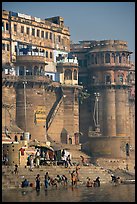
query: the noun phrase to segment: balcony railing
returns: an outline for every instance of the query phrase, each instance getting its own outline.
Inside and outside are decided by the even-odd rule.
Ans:
[[[31,55],[18,55],[16,58],[16,62],[19,63],[35,63],[33,62],[38,63],[46,63],[46,59],[45,56],[39,56],[33,55],[35,56]]]
[[[2,74],[2,81],[5,82],[3,81],[18,82],[28,81],[35,82],[44,82],[51,83],[52,82],[51,78],[50,78],[47,76],[34,76],[30,75],[24,76],[18,76],[8,75]]]

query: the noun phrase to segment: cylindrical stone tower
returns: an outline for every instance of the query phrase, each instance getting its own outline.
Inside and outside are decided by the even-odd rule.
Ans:
[[[107,40],[103,41],[94,42],[87,56],[88,58],[88,68],[90,75],[90,83],[89,90],[92,98],[94,98],[96,92],[99,96],[99,118],[100,134],[93,135],[89,137],[90,143],[90,149],[93,154],[98,155],[104,155],[116,157],[126,157],[125,149],[128,142],[130,146],[129,123],[129,100],[128,93],[131,86],[128,80],[128,73],[131,68],[130,55],[132,52],[128,51],[127,43],[123,41],[114,40]],[[96,125],[92,124],[92,125],[96,133]],[[94,106],[94,103],[91,104]]]

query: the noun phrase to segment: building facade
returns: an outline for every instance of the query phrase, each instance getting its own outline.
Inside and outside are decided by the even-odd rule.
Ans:
[[[70,46],[70,33],[68,28],[64,26],[64,19],[59,16],[42,20],[38,18],[23,14],[4,10],[2,13],[2,61],[3,75],[2,79],[3,103],[3,134],[7,128],[9,133],[17,133],[17,128],[21,130],[18,133],[29,132],[31,139],[37,139],[43,141],[51,139],[60,142],[71,143],[75,143],[74,133],[79,132],[79,114],[78,116],[79,105],[76,99],[81,88],[78,84],[78,62],[76,58],[69,56]],[[13,123],[16,127],[16,131],[13,131]],[[69,119],[70,123],[66,123]]]
[[[135,74],[134,65],[131,63],[130,56],[133,53],[128,50],[127,42],[116,40],[92,41],[81,41],[77,44],[70,44],[70,33],[68,28],[64,26],[64,19],[59,16],[45,19],[45,20],[27,15],[3,10],[2,15],[2,112],[2,121],[3,135],[7,130],[10,135],[25,133],[29,133],[31,138],[43,141],[53,141],[72,144],[85,143],[89,152],[95,155],[104,155],[118,157],[125,157],[125,144],[129,144],[134,151],[135,143],[135,114],[135,96],[134,92],[135,88]],[[82,98],[84,99],[82,104],[80,104]]]
[[[134,76],[134,72],[132,68],[133,64],[131,63],[130,56],[133,53],[129,51],[127,46],[127,42],[123,41],[115,40],[107,40],[103,41],[82,41],[78,44],[71,44],[71,52],[77,56],[79,63],[80,68],[79,71],[79,83],[82,83],[85,89],[90,95],[90,96],[85,103],[81,105],[80,110],[81,112],[80,117],[80,131],[89,136],[83,142],[90,141],[89,148],[92,153],[97,155],[101,154],[117,156],[124,154],[126,142],[130,144],[132,149],[134,149],[135,128],[134,115],[134,102],[135,97],[134,92],[134,84],[135,80]]]

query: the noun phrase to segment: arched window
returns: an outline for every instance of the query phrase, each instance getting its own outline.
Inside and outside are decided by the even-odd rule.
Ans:
[[[120,54],[119,57],[119,63],[122,63],[122,58]]]
[[[32,75],[32,67],[27,67],[26,70],[26,75]]]
[[[97,55],[95,55],[94,61],[95,59],[95,64],[97,64]]]
[[[113,52],[112,55],[111,62],[114,63],[115,63],[115,54]]]
[[[74,80],[77,80],[77,70],[74,70]]]
[[[94,64],[94,54],[92,54],[91,57],[91,64]]]
[[[64,75],[64,79],[67,80],[72,80],[72,71],[70,69],[66,69]]]
[[[100,54],[101,64],[104,64],[104,54],[102,53]]]
[[[111,84],[111,74],[106,74],[105,77],[105,84]]]
[[[34,68],[34,75],[38,75],[38,67],[36,65]]]
[[[110,63],[110,55],[111,54],[107,53],[105,55],[105,63]]]
[[[40,75],[44,75],[44,69],[41,65],[40,71]]]
[[[24,77],[25,73],[25,72],[24,68],[25,70],[24,66],[20,66],[19,69],[19,75],[23,75]]]
[[[122,61],[125,65],[126,61],[126,57],[125,53],[122,53]]]
[[[123,83],[123,81],[124,75],[122,73],[118,75],[119,79],[119,82]]]

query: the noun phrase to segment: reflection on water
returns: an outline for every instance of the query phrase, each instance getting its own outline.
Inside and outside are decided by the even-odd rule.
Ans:
[[[49,189],[45,192],[43,188],[38,193],[34,190],[29,190],[28,192],[24,192],[23,189],[19,189],[18,191],[14,189],[10,190],[3,190],[2,197],[2,202],[135,202],[135,186],[134,184],[124,185],[114,186],[110,184],[102,184],[101,187],[97,187],[89,188],[82,186],[74,187],[73,189],[70,187],[65,188],[61,187],[58,189],[52,188],[54,189]]]

